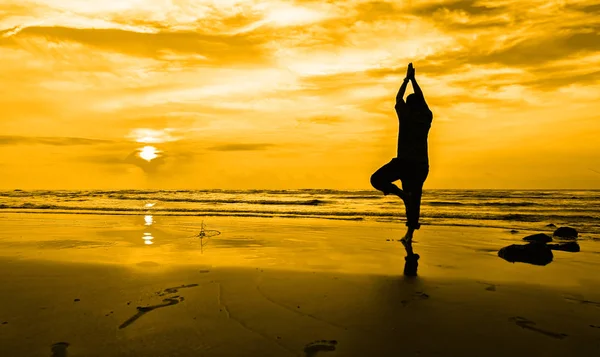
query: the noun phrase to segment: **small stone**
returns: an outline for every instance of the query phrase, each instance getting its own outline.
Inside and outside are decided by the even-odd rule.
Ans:
[[[510,232],[510,233],[515,234],[519,232],[518,230],[512,229]]]
[[[557,229],[556,229],[553,234],[556,238],[557,237],[565,239],[575,239],[578,237],[578,233],[576,229],[569,227],[561,227]]]
[[[553,256],[551,249],[546,244],[538,243],[531,243],[524,245],[518,245],[514,244],[503,248],[499,250],[498,255],[501,258],[509,262],[513,263],[517,262],[528,263],[528,264],[544,266],[552,262]]]
[[[549,243],[548,247],[553,250],[556,250],[568,252],[580,252],[580,247],[578,243],[576,242],[566,242],[568,243],[550,244]]]
[[[81,299],[78,298],[74,299],[74,302],[79,302],[80,300]]]
[[[556,228],[556,225],[555,225],[551,223],[545,226],[551,228]]]
[[[536,234],[528,236],[523,238],[524,241],[540,243],[548,243],[552,241],[552,237],[548,235],[543,233],[538,233],[540,234]]]

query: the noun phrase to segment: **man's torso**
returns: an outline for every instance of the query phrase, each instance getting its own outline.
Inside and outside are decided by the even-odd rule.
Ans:
[[[405,160],[428,163],[428,133],[431,126],[432,118],[432,114],[430,110],[426,109],[419,111],[411,110],[404,105],[396,108],[399,119],[399,129],[398,142],[397,157]]]

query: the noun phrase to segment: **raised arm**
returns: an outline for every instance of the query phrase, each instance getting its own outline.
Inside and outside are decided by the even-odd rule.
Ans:
[[[396,96],[396,106],[400,105],[405,104],[404,99],[404,95],[410,78],[413,71],[412,63],[410,63],[407,68],[407,74],[403,81],[403,82]]]
[[[413,73],[410,79],[412,83],[412,88],[413,86],[414,93],[421,97],[425,106],[428,108],[427,104],[424,97],[423,93],[419,85],[418,84],[414,75],[414,71],[413,69]]]
[[[397,94],[396,99],[396,104],[400,103],[404,103],[404,96],[409,80],[408,78],[405,78]]]

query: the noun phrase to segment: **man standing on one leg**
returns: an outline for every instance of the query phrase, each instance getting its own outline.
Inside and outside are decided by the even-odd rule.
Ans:
[[[399,119],[399,130],[397,156],[374,173],[371,177],[371,184],[386,195],[392,193],[401,198],[405,203],[408,230],[402,240],[405,244],[411,242],[414,231],[420,228],[419,219],[422,188],[429,172],[428,145],[428,133],[432,123],[433,115],[426,102],[422,92],[415,78],[415,70],[410,62],[407,70],[407,74],[396,97],[395,109]],[[404,96],[408,81],[412,82],[414,93],[409,95],[404,102]],[[402,190],[392,183],[399,179],[402,183]]]

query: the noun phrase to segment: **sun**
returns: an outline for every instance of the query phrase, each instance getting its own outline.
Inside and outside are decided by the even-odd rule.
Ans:
[[[155,147],[151,146],[146,146],[141,149],[140,150],[139,156],[143,159],[149,162],[154,159],[158,157],[158,151]]]

